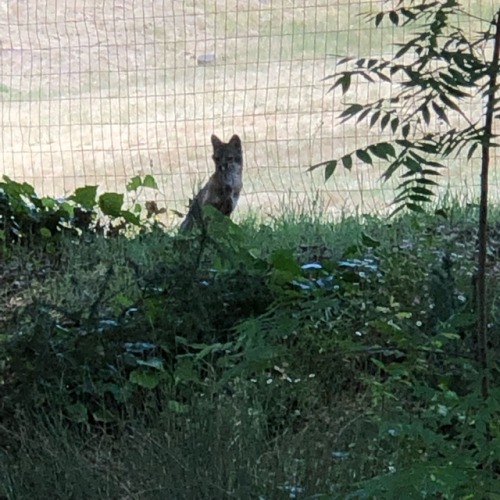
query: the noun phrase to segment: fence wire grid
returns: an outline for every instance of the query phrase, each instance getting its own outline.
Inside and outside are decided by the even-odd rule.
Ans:
[[[341,125],[338,116],[347,102],[390,93],[392,87],[357,81],[346,96],[327,92],[331,84],[322,79],[334,72],[339,56],[391,55],[394,43],[411,34],[389,26],[374,29],[361,14],[387,8],[386,1],[312,0],[48,0],[0,0],[0,56],[1,172],[15,179],[32,183],[41,195],[62,196],[83,185],[98,184],[102,190],[125,191],[126,182],[135,175],[153,174],[160,188],[144,196],[170,209],[184,211],[188,199],[212,172],[210,137],[213,132],[226,141],[236,132],[242,138],[245,156],[244,189],[238,210],[271,214],[290,209],[319,207],[327,213],[384,210],[394,197],[393,185],[379,182],[382,166],[356,166],[351,173],[340,170],[325,185],[323,170],[307,173],[309,165],[337,157],[382,137],[376,130],[349,122]],[[459,158],[449,167],[447,183],[458,196],[477,196],[479,180],[478,157],[469,162]],[[495,9],[494,0],[466,0],[463,7],[476,16],[460,19],[462,29],[471,36],[487,26],[478,19],[491,20]],[[498,198],[498,177],[494,168],[492,196]],[[471,117],[482,111],[481,102],[467,110]]]

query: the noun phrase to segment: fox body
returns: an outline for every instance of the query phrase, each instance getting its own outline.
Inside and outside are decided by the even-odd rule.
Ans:
[[[211,205],[225,215],[230,216],[235,209],[237,205],[242,187],[242,177],[243,161],[241,140],[238,135],[233,135],[228,143],[224,143],[216,136],[212,134],[211,139],[213,150],[212,158],[215,164],[215,171],[212,175],[209,180],[190,203],[188,212],[180,227],[182,231],[192,229],[195,220],[201,217],[201,208],[207,204]]]

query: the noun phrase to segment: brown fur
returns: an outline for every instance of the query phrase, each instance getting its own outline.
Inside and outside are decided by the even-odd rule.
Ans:
[[[188,230],[192,228],[195,221],[200,218],[202,207],[208,204],[214,207],[226,216],[230,216],[235,209],[237,205],[242,187],[242,175],[243,161],[241,141],[238,135],[233,135],[228,143],[224,143],[216,136],[212,135],[211,140],[213,148],[213,158],[216,169],[209,180],[190,203],[189,210],[185,218],[180,226],[181,230]]]

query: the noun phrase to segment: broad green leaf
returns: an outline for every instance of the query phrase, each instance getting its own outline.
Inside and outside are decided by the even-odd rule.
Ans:
[[[63,201],[60,205],[60,209],[61,209],[66,212],[71,216],[73,216],[75,207],[71,204],[65,201]]]
[[[272,253],[271,258],[271,262],[275,269],[289,273],[296,276],[301,274],[301,269],[292,251],[288,250],[277,250]]]
[[[189,358],[181,358],[177,360],[176,366],[174,372],[174,379],[176,384],[181,383],[193,382],[198,383],[199,381],[199,377],[197,372],[194,366],[193,360]]]
[[[50,238],[52,237],[52,233],[51,232],[48,228],[44,227],[40,228],[40,235],[45,238]]]
[[[131,224],[138,226],[140,226],[140,219],[139,215],[133,213],[127,210],[123,211],[122,210],[120,214],[125,220],[125,221]]]
[[[47,208],[52,209],[56,206],[57,202],[53,198],[49,197],[43,197],[41,200],[42,205]]]
[[[96,204],[97,186],[84,186],[86,187],[77,188],[74,193],[70,198],[71,200],[80,205],[84,208],[88,210],[93,210]]]
[[[143,183],[142,180],[140,176],[134,176],[129,182],[126,186],[127,191],[135,191],[140,187],[144,184]]]
[[[145,388],[150,389],[157,387],[160,382],[162,378],[162,372],[158,371],[153,371],[145,369],[136,369],[131,372],[129,376],[130,382]]]
[[[158,189],[158,185],[157,185],[156,181],[153,176],[148,174],[144,177],[143,184],[144,187],[155,189]]]
[[[114,217],[119,217],[121,214],[121,210],[123,203],[124,195],[110,192],[102,194],[99,198],[99,206],[102,212],[106,215]]]

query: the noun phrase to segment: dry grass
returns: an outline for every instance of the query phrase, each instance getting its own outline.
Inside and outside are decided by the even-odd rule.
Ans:
[[[43,194],[62,195],[84,184],[98,184],[104,189],[123,191],[126,180],[136,174],[154,173],[160,187],[157,200],[182,211],[188,197],[212,169],[208,139],[213,132],[227,139],[234,132],[241,134],[246,151],[245,190],[240,207],[274,213],[282,204],[310,207],[313,199],[334,213],[342,209],[383,210],[394,194],[377,181],[381,170],[362,167],[351,173],[341,172],[325,187],[322,172],[306,173],[309,165],[335,157],[374,138],[367,128],[339,124],[336,116],[350,96],[342,100],[339,94],[327,94],[328,85],[320,80],[334,69],[334,58],[326,54],[380,54],[389,50],[395,35],[391,29],[369,30],[358,12],[379,8],[379,2],[365,1],[355,5],[347,0],[242,0],[187,1],[77,0],[38,2],[7,0],[0,4],[0,87],[2,167],[7,175],[32,182]],[[471,166],[459,161],[450,174],[450,185],[469,194],[477,184],[477,175],[471,176]],[[389,87],[358,85],[353,91],[358,97],[390,92]],[[216,53],[216,65],[199,67],[196,58],[203,53]],[[471,9],[486,18],[493,9],[481,2],[471,0]]]

